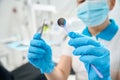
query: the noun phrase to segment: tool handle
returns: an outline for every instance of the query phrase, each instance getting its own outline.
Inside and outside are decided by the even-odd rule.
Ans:
[[[91,64],[92,67],[95,71],[98,76],[99,76],[102,80],[103,76],[95,66]]]

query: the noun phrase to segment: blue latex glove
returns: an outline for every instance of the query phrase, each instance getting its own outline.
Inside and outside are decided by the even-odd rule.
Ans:
[[[28,52],[28,59],[31,64],[37,68],[39,68],[41,71],[41,73],[51,73],[52,72],[54,68],[54,64],[52,60],[52,51],[50,47],[44,40],[39,37],[42,36],[38,33],[36,33],[30,43],[29,51]]]
[[[85,65],[86,69],[88,73],[88,76],[89,80],[111,80],[110,73],[110,57],[109,50],[105,48],[102,44],[99,44],[101,43],[97,41],[92,38],[78,34],[78,33],[71,32],[67,35],[71,38],[68,43],[69,45],[74,47],[76,49],[73,52],[74,55],[76,56],[80,56],[79,60],[80,58],[80,62],[81,60]],[[96,73],[94,69],[92,68],[91,64],[94,65],[103,76],[104,77],[103,79],[99,78],[99,77]]]

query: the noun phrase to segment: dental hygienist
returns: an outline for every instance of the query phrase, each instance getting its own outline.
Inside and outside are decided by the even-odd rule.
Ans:
[[[67,80],[68,77],[71,69],[72,68],[74,69],[76,76],[76,80],[120,80],[120,36],[120,31],[118,26],[113,19],[109,19],[109,13],[114,7],[116,0],[77,0],[78,6],[77,11],[77,15],[86,25],[86,26],[81,34],[73,32],[68,33],[69,38],[64,45],[64,49],[66,49],[62,51],[63,54],[57,66],[55,66],[53,61],[52,58],[52,50],[50,46],[40,37],[42,35],[38,33],[36,33],[30,43],[30,45],[28,55],[29,62],[36,67],[39,68],[42,73],[44,73],[48,80]],[[98,74],[98,72],[101,73],[102,77],[101,78]],[[59,54],[61,52],[59,52],[55,54]],[[93,64],[95,68],[92,67]],[[93,39],[93,37],[95,38],[97,39]],[[94,69],[96,68],[97,70]]]

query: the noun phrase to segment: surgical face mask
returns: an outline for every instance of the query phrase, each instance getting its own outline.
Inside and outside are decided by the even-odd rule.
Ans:
[[[86,1],[79,5],[77,10],[77,14],[78,18],[80,18],[87,26],[92,27],[99,25],[105,22],[105,21],[107,17],[109,12],[109,8],[107,0],[86,0]]]

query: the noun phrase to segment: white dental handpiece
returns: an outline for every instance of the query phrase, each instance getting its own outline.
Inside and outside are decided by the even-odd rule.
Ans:
[[[66,27],[67,26],[66,23],[66,19],[62,18],[59,18],[57,22],[57,23],[60,27],[64,28],[67,33],[69,32]],[[91,66],[99,77],[100,77],[102,80],[103,76],[96,67],[92,64],[91,65]]]

